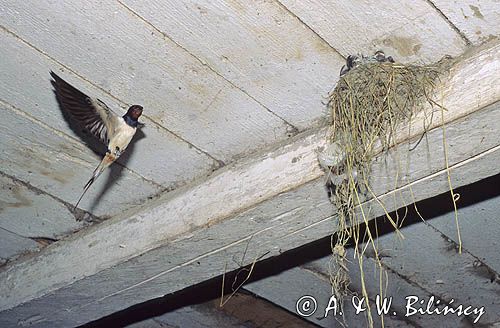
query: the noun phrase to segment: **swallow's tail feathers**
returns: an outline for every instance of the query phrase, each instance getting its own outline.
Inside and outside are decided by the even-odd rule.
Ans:
[[[84,187],[83,189],[84,189],[80,197],[74,207],[74,211],[77,208],[80,202],[87,191],[94,182],[101,174],[108,167],[116,160],[116,157],[109,153],[107,153],[94,171],[92,176],[88,181]]]

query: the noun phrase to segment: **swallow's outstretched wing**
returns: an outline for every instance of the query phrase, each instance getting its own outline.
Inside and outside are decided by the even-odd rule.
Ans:
[[[103,102],[98,99],[94,99],[88,96],[65,81],[52,71],[50,73],[53,79],[51,82],[55,90],[56,96],[60,104],[62,110],[67,113],[83,127],[108,147],[109,141],[113,137],[119,116],[115,113]],[[103,160],[95,170],[91,179],[87,182],[81,195],[73,209],[76,209],[84,195],[96,179],[112,162],[106,155]],[[104,161],[106,165],[103,165]]]
[[[56,95],[62,109],[94,136],[101,140],[107,146],[114,132],[115,121],[120,118],[117,114],[112,111],[105,103],[98,99],[93,99],[77,89],[65,81],[52,71],[50,73],[53,79],[51,82],[55,90]]]
[[[75,210],[86,192],[103,171],[113,163],[127,147],[134,135],[139,125],[138,118],[141,116],[143,108],[139,105],[132,105],[128,110],[126,114],[122,117],[113,112],[105,103],[98,99],[89,97],[65,81],[52,71],[50,73],[53,79],[51,82],[55,90],[56,95],[62,110],[67,113],[88,131],[103,142],[108,149],[104,157],[85,186],[83,192],[74,208]]]

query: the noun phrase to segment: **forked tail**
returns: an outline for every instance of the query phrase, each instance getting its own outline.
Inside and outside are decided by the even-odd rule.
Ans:
[[[80,197],[75,205],[73,209],[73,211],[75,211],[83,197],[87,191],[94,182],[101,174],[105,169],[113,163],[116,158],[117,157],[115,157],[109,153],[108,152],[94,171],[92,176],[86,184],[83,189],[84,189]]]

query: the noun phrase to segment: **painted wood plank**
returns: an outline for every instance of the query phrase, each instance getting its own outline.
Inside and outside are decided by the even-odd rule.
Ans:
[[[433,290],[429,290],[411,280],[411,277],[401,276],[396,267],[394,271],[384,268],[383,293],[383,297],[392,298],[390,317],[401,320],[405,320],[413,324],[418,327],[459,327],[462,319],[451,315],[444,317],[436,315],[424,315],[417,313],[411,316],[406,317],[406,297],[411,296],[416,296],[420,299],[428,300],[433,294]],[[365,286],[371,302],[375,302],[376,295],[380,295],[380,272],[374,259],[366,256],[363,256],[363,267]],[[350,248],[346,250],[346,263],[351,281],[350,289],[362,296],[361,273],[358,260],[354,258],[354,249]],[[308,270],[321,277],[328,279],[331,266],[330,259],[324,258],[304,265],[302,270]],[[387,319],[386,315],[383,319]]]
[[[14,264],[0,274],[0,279],[8,282],[0,292],[5,296],[0,308],[4,309],[54,291],[54,284],[69,286],[0,315],[3,319],[16,320],[35,311],[51,313],[49,323],[59,321],[77,324],[139,302],[177,290],[222,273],[225,262],[229,270],[237,268],[240,263],[247,264],[259,256],[269,257],[332,233],[334,226],[330,218],[334,212],[326,197],[320,177],[322,173],[317,166],[315,150],[325,144],[325,130],[319,130],[316,134],[305,136],[270,153],[257,156],[244,163],[225,168],[204,182],[178,190],[151,203],[141,211],[123,215],[101,224],[98,231],[89,231],[58,245],[45,249],[41,258]],[[483,110],[489,114],[477,111],[476,104],[465,103],[460,113],[474,112],[447,124],[447,135],[449,148],[472,150],[461,152],[462,158],[457,157],[449,161],[455,187],[471,183],[485,177],[499,173],[500,167],[491,164],[499,161],[500,137],[495,129],[486,129],[481,138],[463,138],[470,132],[497,121],[498,107],[492,106]],[[410,178],[416,202],[448,190],[446,169],[435,172],[431,170],[421,178],[419,169],[415,179]],[[407,184],[394,190],[394,181],[381,181],[387,188],[380,197],[390,211],[411,200]],[[434,129],[428,133],[429,143],[425,145],[428,153],[439,152],[442,142],[442,129]],[[278,206],[283,210],[277,217],[261,221],[253,219]],[[404,158],[407,153],[407,146],[400,146],[390,151],[386,158]],[[374,161],[374,177],[382,177],[386,169],[384,160]],[[80,266],[78,273],[57,269],[57,263],[64,263],[65,267],[72,267],[71,260],[76,266],[83,262],[94,265]],[[30,273],[49,278],[34,285],[28,281]],[[474,92],[476,78],[470,76],[462,82],[470,86],[469,91]],[[240,259],[250,238],[253,246],[249,248],[245,259],[237,262],[228,259]],[[373,204],[371,215],[378,216],[384,212]],[[51,308],[64,298],[65,310]],[[419,156],[420,167],[427,167],[427,157]],[[391,200],[394,194],[401,194],[402,202]],[[490,79],[499,72],[494,71],[482,78]],[[296,199],[301,199],[307,206],[299,206]],[[286,192],[303,185],[307,188]],[[252,209],[237,215],[233,215],[248,208]],[[79,308],[68,316],[71,308]],[[419,139],[414,134],[412,143]]]
[[[86,225],[85,222],[75,220],[71,210],[67,205],[61,202],[52,196],[41,192],[41,191],[28,186],[5,175],[0,175],[0,229],[5,229],[24,237],[41,237],[57,239],[67,234],[80,229]]]
[[[447,304],[453,299],[452,307],[461,304],[465,306],[484,307],[484,313],[477,323],[488,325],[500,321],[500,301],[497,294],[500,290],[497,283],[492,283],[490,278],[481,274],[482,268],[473,264],[477,262],[477,258],[470,253],[465,245],[463,254],[458,254],[454,243],[450,243],[442,234],[425,224],[416,224],[400,229],[405,237],[404,241],[393,234],[383,236],[377,239],[378,249],[383,249],[385,256],[380,260],[384,265],[402,276],[407,277],[418,285],[434,294]],[[489,241],[483,238],[475,244],[482,244],[484,248]],[[453,214],[447,216],[448,225],[453,225]],[[372,249],[369,245],[368,252]]]
[[[20,3],[6,5],[2,20],[4,25],[15,33],[100,88],[125,101],[144,104],[146,116],[220,160],[229,161],[234,156],[286,138],[289,126],[240,90],[232,85],[186,51],[138,18],[116,1],[109,2],[93,1],[72,3],[45,1],[39,1],[32,3]]]
[[[228,327],[243,328],[248,327],[235,318],[228,316],[221,312],[209,307],[209,304],[202,304],[198,305],[188,306],[182,308],[153,318],[152,320],[161,325],[160,327],[196,327],[205,328],[214,327]],[[141,328],[140,322],[126,327],[129,328]],[[149,327],[145,324],[144,328]]]
[[[124,113],[123,103],[118,102],[89,83],[82,80],[56,62],[27,45],[5,30],[0,29],[0,41],[2,45],[0,53],[3,59],[0,63],[0,69],[4,77],[0,80],[1,99],[59,132],[72,137],[76,140],[80,140],[68,125],[67,121],[63,117],[55,98],[50,81],[49,71],[53,70],[66,80],[90,95],[98,97],[104,101],[119,113]],[[146,126],[142,131],[146,137],[134,141],[119,161],[141,176],[162,185],[166,188],[172,188],[178,185],[210,172],[216,163],[206,155],[201,153],[158,126],[150,120],[144,119]],[[133,101],[133,97],[128,97],[129,101]]]
[[[460,327],[464,320],[460,317],[449,315],[445,317],[437,315],[429,315],[416,313],[411,316],[405,317],[407,312],[406,307],[407,302],[406,297],[411,296],[416,296],[421,300],[429,300],[431,296],[436,295],[433,289],[427,289],[428,285],[420,285],[415,281],[412,280],[412,276],[405,276],[395,267],[390,268],[384,267],[384,275],[387,274],[383,286],[383,297],[392,298],[391,311],[391,316],[396,313],[395,317],[403,318],[412,323],[418,327]],[[363,256],[363,269],[366,288],[371,302],[374,302],[375,297],[380,294],[380,272],[374,258]],[[354,249],[348,248],[346,254],[346,265],[349,270],[349,274],[351,278],[351,289],[361,295],[361,273],[358,260],[354,258]],[[330,261],[327,259],[321,259],[304,265],[304,269],[326,278],[330,276]],[[380,246],[386,256],[389,254],[386,250],[385,245]],[[407,258],[412,256],[411,251],[404,255]],[[434,269],[431,265],[430,270]]]
[[[338,79],[338,72],[345,61],[338,53],[278,3],[273,1],[206,0],[189,3],[179,0],[142,2],[137,0],[123,0],[123,4],[145,19],[236,86],[253,97],[270,110],[300,129],[313,125],[315,121],[322,120],[325,114],[324,99]]]
[[[296,312],[296,305],[298,300],[305,295],[314,297],[317,303],[317,308],[315,314],[304,318],[322,327],[332,327],[341,326],[337,320],[343,322],[340,313],[340,305],[336,316],[333,315],[333,310],[329,311],[325,319],[325,312],[332,294],[329,279],[330,257],[326,257],[285,271],[279,274],[245,285],[244,288],[258,295],[285,308],[291,312]],[[415,327],[437,327],[457,327],[458,320],[440,318],[436,316],[427,316],[417,315],[405,318],[405,307],[400,305],[404,302],[405,295],[417,295],[428,298],[431,296],[428,292],[402,279],[392,272],[388,272],[388,283],[386,297],[394,296],[390,316],[384,316],[385,327]],[[372,274],[374,264],[371,259],[365,258],[364,266],[365,278],[371,303],[374,322],[374,327],[381,327],[381,317],[376,314],[375,295],[379,294],[378,284],[378,277]],[[344,304],[343,315],[347,324],[354,327],[368,327],[364,312],[357,314],[351,302],[351,297],[348,296]],[[359,283],[360,271],[356,260],[347,263],[351,281],[350,290],[361,296],[361,287]],[[348,249],[348,256],[354,252]]]
[[[71,139],[60,136],[45,128],[18,114],[7,106],[0,105],[0,111],[3,118],[0,123],[2,134],[0,141],[0,151],[6,155],[1,157],[1,170],[5,173],[52,195],[70,204],[74,204],[81,193],[83,186],[91,175],[99,160],[85,145],[75,142]],[[95,183],[82,201],[80,207],[98,216],[110,216],[143,203],[145,199],[153,196],[162,190],[159,187],[125,170],[121,170],[118,165],[105,172]],[[75,220],[74,215],[67,210],[60,213],[66,215],[65,219],[71,222]]]
[[[473,44],[479,44],[493,38],[498,38],[500,35],[500,3],[496,0],[471,0],[454,2],[439,0],[432,0],[432,2]]]
[[[500,273],[500,255],[496,250],[500,245],[498,238],[500,231],[500,226],[498,222],[500,210],[500,198],[498,196],[461,209],[459,218],[462,242],[469,252],[498,273]],[[453,222],[454,218],[451,214],[445,214],[431,220],[429,224],[455,243],[458,243],[456,229],[450,222]],[[476,269],[480,270],[480,264],[478,261]],[[470,195],[461,195],[462,200]],[[479,241],[488,241],[487,246]],[[486,275],[488,271],[483,267]],[[500,190],[500,186],[497,186],[497,190]],[[473,266],[470,270],[475,271]]]
[[[54,244],[43,251],[43,264],[34,259],[30,262],[20,263],[8,267],[6,271],[0,273],[0,279],[7,281],[4,301],[24,294],[42,296],[44,292],[39,288],[50,281],[38,280],[36,284],[25,281],[31,270],[36,270],[36,274],[45,276],[60,282],[73,278],[75,273],[59,269],[54,264],[47,267],[47,261],[57,263],[58,259],[64,262],[65,268],[71,265],[67,262],[77,257],[79,262],[95,262],[94,253],[99,253],[101,261],[106,254],[125,257],[139,247],[137,242],[154,237],[154,232],[161,233],[163,238],[170,238],[168,244],[95,274],[80,265],[79,272],[88,276],[52,293],[13,309],[1,312],[0,318],[6,322],[23,320],[37,313],[51,313],[42,317],[48,327],[55,324],[70,325],[80,324],[134,304],[172,292],[221,274],[226,270],[232,270],[243,264],[251,263],[254,259],[270,257],[333,233],[335,225],[331,218],[334,213],[323,189],[323,179],[318,179],[299,188],[282,194],[229,219],[207,223],[211,227],[194,230],[194,225],[182,233],[174,223],[185,220],[178,210],[169,210],[168,213],[177,213],[169,223],[160,222],[169,215],[158,209],[152,209],[155,219],[142,212],[130,218],[115,219],[125,227],[132,229],[124,234],[135,238],[106,239],[96,236],[101,234],[109,236],[119,232],[112,219],[101,224],[99,231],[91,231],[67,241],[64,246]],[[454,187],[473,182],[486,176],[500,173],[500,168],[490,164],[500,160],[500,151],[483,150],[481,146],[463,138],[453,138],[461,141],[464,147],[472,147],[482,154],[476,159],[460,162],[460,171],[452,170],[454,178],[459,175]],[[413,182],[413,192],[416,201],[447,191],[446,170]],[[390,211],[401,206],[401,202],[391,203],[392,193],[387,193],[380,197]],[[144,231],[146,218],[155,223],[155,231]],[[406,187],[400,187],[398,192],[407,200],[411,199]],[[383,215],[383,210],[374,208],[370,214],[375,216]],[[102,261],[97,266],[102,269],[110,266]],[[463,135],[463,131],[469,131],[469,126],[463,126],[463,130],[456,133]],[[17,293],[8,295],[13,289]],[[422,164],[427,161],[421,156]],[[20,270],[24,274],[14,274]],[[387,188],[393,188],[392,182]],[[120,244],[125,239],[127,244]],[[5,310],[5,302],[1,306]]]
[[[356,53],[372,53],[380,48],[397,60],[404,63],[410,62],[427,63],[435,61],[447,54],[454,56],[461,54],[465,49],[465,41],[447,23],[441,16],[427,1],[421,0],[415,1],[409,0],[401,1],[393,0],[381,2],[369,0],[355,1],[304,0],[306,1],[280,0],[280,2],[296,15],[329,43],[345,56]]]
[[[146,321],[126,326],[128,328],[150,327],[145,324],[152,321],[164,325],[163,327],[197,327],[201,328],[220,327],[233,327],[237,328],[260,327],[279,328],[279,327],[302,328],[313,328],[317,326],[311,325],[283,309],[272,304],[260,298],[238,292],[223,308],[219,307],[219,300],[214,300],[199,304],[189,305],[153,318]]]
[[[27,252],[36,251],[38,248],[38,244],[34,241],[28,238],[23,237],[2,228],[0,228],[0,264],[3,264],[7,261],[14,258]]]

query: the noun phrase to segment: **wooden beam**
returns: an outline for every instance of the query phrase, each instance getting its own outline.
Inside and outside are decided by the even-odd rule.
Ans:
[[[140,211],[130,211],[46,248],[39,255],[8,266],[0,273],[0,321],[10,323],[35,321],[44,326],[81,324],[140,302],[174,292],[252,262],[256,259],[278,255],[282,251],[294,248],[332,233],[335,225],[331,218],[335,212],[324,193],[322,172],[318,167],[315,151],[325,145],[326,128],[312,134],[304,135],[272,151],[224,169],[202,182],[177,190],[149,203]],[[448,109],[445,116],[449,161],[454,187],[460,186],[499,173],[500,145],[497,123],[500,119],[500,71],[499,44],[495,43],[464,58],[455,68],[443,88],[443,100]],[[446,191],[448,186],[443,154],[442,128],[434,128],[414,151],[408,152],[408,142],[413,143],[419,138],[417,126],[422,125],[415,122],[412,137],[401,135],[402,144],[377,158],[373,164],[373,186],[388,210],[397,209],[404,203],[427,198]],[[384,212],[374,201],[369,203],[372,218]],[[395,185],[394,178],[399,167],[408,168],[399,184]],[[411,185],[414,198],[409,195]]]
[[[378,238],[376,243],[386,275],[383,283],[385,296],[393,296],[392,308],[396,314],[391,318],[408,321],[418,327],[458,327],[462,322],[475,320],[451,314],[446,316],[416,314],[406,318],[406,296],[414,295],[426,301],[433,295],[447,302],[454,298],[454,305],[462,304],[477,307],[484,306],[484,314],[479,317],[478,324],[489,327],[500,320],[500,315],[496,309],[500,306],[498,296],[498,286],[494,281],[498,276],[495,266],[498,267],[498,252],[488,249],[500,230],[495,219],[500,207],[500,195],[459,209],[462,237],[465,246],[462,254],[457,253],[457,243],[452,241],[456,235],[453,211],[437,216],[425,222],[409,225],[401,229],[406,240],[401,240],[397,234],[387,234]],[[303,295],[310,295],[315,297],[318,303],[317,314],[306,319],[323,327],[333,327],[334,318],[332,314],[325,319],[323,315],[331,294],[331,289],[329,281],[331,265],[331,255],[285,271],[279,274],[248,284],[244,288],[294,313],[296,301]],[[380,277],[371,246],[368,246],[363,262],[363,269],[365,284],[370,300],[380,293]],[[354,256],[354,249],[347,249],[346,262],[351,280],[350,289],[361,295],[361,273],[358,261]],[[364,315],[353,315],[349,297],[344,313],[349,324],[357,326],[366,326]],[[377,322],[380,318],[374,316],[375,327],[381,326]],[[462,199],[475,196],[462,193]],[[435,227],[446,229],[444,233]],[[386,326],[394,326],[385,322]]]
[[[209,301],[203,303],[186,306],[149,319],[126,326],[127,328],[174,327],[232,327],[236,328],[255,327],[279,327],[302,328],[316,328],[317,326],[309,323],[291,313],[259,297],[243,293],[236,293],[228,303],[221,307],[218,299]]]

